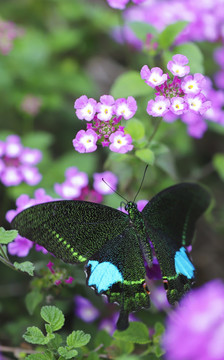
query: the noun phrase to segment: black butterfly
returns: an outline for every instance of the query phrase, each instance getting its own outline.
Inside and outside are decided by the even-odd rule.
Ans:
[[[148,267],[152,267],[153,251],[158,260],[167,294],[168,301],[173,305],[190,289],[193,282],[195,269],[189,258],[187,248],[191,243],[196,221],[206,209],[210,202],[210,197],[207,191],[199,185],[191,183],[181,183],[181,184],[170,187],[157,194],[145,207],[142,212],[138,212],[137,205],[133,202],[128,202],[124,208],[128,211],[128,215],[116,209],[103,205],[90,202],[70,200],[54,201],[33,206],[19,213],[12,221],[12,226],[18,230],[19,234],[43,246],[57,257],[68,263],[84,263],[87,274],[87,285],[95,288],[97,294],[106,294],[110,302],[116,302],[120,304],[120,315],[117,326],[120,331],[128,327],[128,314],[142,308],[148,308],[150,304],[146,280],[146,273],[145,262]]]

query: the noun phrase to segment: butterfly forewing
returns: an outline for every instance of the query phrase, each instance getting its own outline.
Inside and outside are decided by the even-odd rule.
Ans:
[[[190,261],[186,247],[191,244],[195,228],[195,224],[197,220],[207,208],[210,202],[210,197],[207,191],[197,184],[183,183],[169,188],[159,193],[147,204],[142,213],[146,226],[148,235],[154,247],[155,252],[160,265],[164,280],[168,282],[168,293],[167,291],[168,300],[172,303],[179,300],[184,293],[190,289],[194,276],[194,268]]]
[[[12,222],[12,226],[18,230],[20,235],[25,237],[43,246],[57,257],[66,262],[73,263],[85,262],[95,253],[110,239],[115,237],[122,232],[125,226],[129,223],[129,219],[127,215],[115,209],[99,204],[82,201],[70,201],[57,201],[40,204],[28,208],[17,215]]]

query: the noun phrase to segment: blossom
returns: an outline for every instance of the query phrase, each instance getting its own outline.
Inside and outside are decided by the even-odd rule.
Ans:
[[[116,99],[114,109],[116,116],[123,116],[123,118],[127,120],[133,117],[135,114],[137,110],[137,104],[135,99],[131,96],[130,95],[127,99],[127,100],[124,98]]]
[[[88,177],[86,173],[85,172],[81,172],[75,167],[70,167],[66,170],[65,175],[66,179],[64,183],[60,184],[56,183],[54,186],[55,192],[65,199],[73,199],[79,197],[81,194],[82,188],[86,187],[88,183]]]
[[[73,145],[76,150],[81,153],[87,153],[95,151],[97,147],[96,143],[98,138],[96,133],[93,130],[89,129],[87,131],[81,130],[77,133],[75,139],[73,139]]]
[[[183,114],[188,108],[188,106],[185,102],[184,98],[178,97],[172,97],[171,100],[170,109],[174,114],[179,115]]]
[[[75,315],[79,318],[88,323],[88,322],[92,322],[98,318],[99,316],[99,310],[94,307],[90,301],[82,296],[78,295],[77,294],[74,298],[75,306]]]
[[[193,111],[202,115],[211,107],[211,103],[210,101],[206,101],[206,97],[201,93],[200,94],[194,95],[190,95],[190,94],[185,96],[185,100],[188,104],[189,108],[189,110]]]
[[[155,87],[162,84],[168,79],[168,75],[163,73],[162,69],[161,69],[158,67],[154,67],[150,70],[147,65],[144,65],[141,70],[140,73],[142,79],[144,79],[147,84],[154,88]]]
[[[32,247],[33,246],[33,242],[19,235],[17,235],[17,236],[14,240],[14,241],[8,244],[8,251],[10,255],[16,255],[19,257],[24,257],[28,255],[29,251]]]
[[[172,57],[173,60],[168,62],[167,67],[170,72],[174,75],[180,77],[182,77],[186,75],[190,72],[190,67],[185,65],[189,62],[187,57],[183,55],[179,54],[177,54]]]
[[[217,48],[214,52],[214,58],[217,63],[222,68],[224,68],[224,47],[221,47]]]
[[[74,107],[76,110],[76,116],[81,120],[85,119],[87,121],[91,121],[94,117],[96,112],[96,108],[97,102],[93,98],[89,98],[89,100],[86,95],[84,95],[75,100]]]
[[[169,99],[168,99],[163,96],[156,96],[155,100],[153,100],[151,99],[148,103],[147,108],[147,112],[148,114],[156,117],[159,116],[163,116],[167,111],[168,113],[170,103]]]
[[[0,179],[2,183],[6,186],[14,186],[18,185],[23,181],[30,185],[35,185],[40,182],[42,177],[35,165],[41,161],[42,155],[41,151],[37,149],[24,148],[20,141],[20,137],[16,135],[11,135],[7,137],[5,142],[0,141]]]
[[[163,337],[162,345],[166,352],[166,360],[223,360],[224,358],[224,349],[223,345],[224,333],[224,309],[223,305],[224,301],[224,283],[220,280],[216,279],[211,281],[200,288],[193,290],[182,299],[177,309],[170,313],[167,321],[167,325],[165,333]]]
[[[111,135],[110,134],[109,140],[111,143],[109,147],[111,151],[121,153],[125,153],[132,150],[133,149],[133,145],[131,144],[132,140],[131,136],[128,134],[126,134],[122,131],[119,130],[117,131]]]
[[[183,80],[181,84],[181,87],[185,94],[198,94],[205,86],[205,82],[206,82],[205,78],[202,74],[198,73],[197,73],[193,75],[194,76],[190,75],[186,76]]]
[[[195,138],[201,138],[206,130],[207,130],[207,125],[205,121],[201,115],[196,113],[197,112],[188,112],[182,116],[182,121],[187,124],[187,131],[189,135]]]
[[[37,115],[40,109],[42,103],[41,99],[35,96],[31,95],[26,95],[23,100],[21,105],[21,109],[28,114],[33,116]]]
[[[112,8],[121,9],[121,10],[125,9],[126,6],[129,1],[130,0],[107,0],[107,1],[110,7],[111,6]]]
[[[0,51],[3,55],[7,55],[11,50],[13,46],[13,40],[18,37],[22,36],[24,33],[25,32],[12,22],[10,21],[4,21],[0,19]]]
[[[117,176],[111,172],[110,171],[106,171],[102,173],[95,173],[93,176],[94,180],[93,184],[93,188],[99,193],[103,195],[113,193],[117,186],[118,180]],[[104,179],[105,181],[105,182],[103,181]]]
[[[97,109],[98,115],[97,113],[97,118],[102,121],[109,121],[114,113],[114,106],[115,102],[114,98],[110,95],[104,95],[100,97],[100,101],[97,105]]]

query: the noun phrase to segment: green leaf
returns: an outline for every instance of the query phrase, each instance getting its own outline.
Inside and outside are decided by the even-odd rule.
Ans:
[[[41,308],[41,317],[47,322],[51,325],[52,331],[56,331],[62,328],[64,324],[65,319],[63,314],[61,310],[54,306],[45,306]]]
[[[62,342],[62,338],[59,334],[55,333],[54,335],[55,335],[54,339],[53,339],[49,342],[48,347],[49,349],[55,351],[53,350],[57,350],[60,346]]]
[[[70,350],[65,347],[59,347],[58,349],[58,353],[66,359],[71,359],[77,355],[79,353],[75,350]]]
[[[167,49],[171,46],[178,35],[186,26],[189,23],[186,21],[179,21],[177,22],[169,25],[159,34],[158,39],[159,45],[160,45],[162,49]]]
[[[173,156],[171,152],[169,151],[162,153],[157,155],[155,161],[155,165],[159,167],[160,168],[174,179],[178,178],[177,177],[177,173]]]
[[[54,360],[55,358],[52,352],[51,352],[47,350],[43,353],[38,353],[29,355],[24,359],[27,360]]]
[[[150,342],[148,329],[146,325],[142,323],[138,322],[131,322],[129,328],[123,331],[120,331],[116,330],[113,335],[114,338],[117,339],[124,341],[141,344],[146,344]]]
[[[141,79],[140,74],[138,71],[128,71],[117,78],[112,87],[110,92],[113,97],[118,98],[123,97],[127,98],[129,96],[133,96],[133,97],[146,95],[150,97],[150,94],[154,94],[154,90],[150,87]]]
[[[26,306],[28,311],[30,315],[32,315],[34,311],[38,304],[42,301],[43,297],[43,294],[38,291],[40,290],[36,289],[29,293],[28,293],[25,299]]]
[[[147,148],[142,149],[136,150],[135,155],[140,159],[146,163],[150,165],[153,165],[154,163],[155,157],[154,153],[151,149]]]
[[[164,335],[163,334],[165,330],[165,328],[163,324],[159,322],[156,322],[155,327],[155,332],[153,336],[153,337],[158,336]]]
[[[116,358],[116,360],[139,360],[140,358],[139,356],[135,355],[130,355],[124,354],[126,355],[122,355]],[[151,360],[151,358],[148,359]]]
[[[125,131],[129,134],[131,135],[132,139],[137,141],[142,139],[144,137],[145,133],[145,128],[141,121],[135,118],[128,120],[127,124],[125,128]]]
[[[18,234],[18,231],[14,230],[6,230],[2,227],[0,227],[0,242],[1,244],[5,244],[6,245],[14,240]]]
[[[104,344],[105,348],[106,347],[110,346],[112,341],[112,337],[104,330],[99,330],[101,331],[98,331],[95,337],[94,342],[94,344],[97,348],[100,344]]]
[[[13,264],[17,270],[21,270],[20,271],[28,273],[31,277],[32,275],[33,277],[35,268],[33,264],[33,263],[30,262],[30,261],[26,261],[21,263],[15,262],[13,263],[15,264]]]
[[[158,32],[156,28],[149,24],[144,22],[135,21],[131,22],[128,22],[128,25],[134,33],[138,39],[143,40],[141,41],[145,42],[147,34],[151,34],[155,36],[159,33]]]
[[[24,146],[32,148],[37,148],[41,150],[43,150],[49,147],[53,142],[53,135],[50,133],[42,131],[36,131],[34,132],[30,132],[24,136],[23,135],[22,141]]]
[[[78,331],[74,331],[68,336],[66,341],[68,346],[73,347],[75,348],[84,346],[90,342],[91,337],[89,334],[85,334],[83,331],[77,330]]]
[[[218,174],[220,178],[224,181],[224,154],[222,153],[216,153],[214,157],[213,158],[213,165]]]
[[[25,334],[24,333],[23,338],[28,342],[34,344],[43,345],[47,344],[50,340],[48,337],[44,336],[44,335],[40,329],[38,327],[32,326],[33,327],[28,327]]]

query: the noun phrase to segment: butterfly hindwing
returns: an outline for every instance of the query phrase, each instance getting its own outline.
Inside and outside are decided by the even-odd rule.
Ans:
[[[110,240],[91,258],[87,264],[87,285],[93,286],[98,294],[106,294],[110,302],[116,302],[120,304],[121,310],[121,314],[127,314],[130,312],[149,307],[149,297],[144,285],[145,281],[145,268],[141,250],[140,249],[138,238],[134,229],[128,226],[118,235]],[[124,329],[121,324],[120,328]]]
[[[57,201],[45,203],[33,206],[24,210],[15,217],[12,222],[12,226],[18,230],[20,235],[25,237],[45,247],[48,251],[53,253],[57,257],[68,263],[80,263],[85,262],[94,254],[110,239],[115,237],[122,232],[125,226],[129,223],[129,219],[127,215],[115,209],[99,204],[82,201],[64,200],[66,201]]]
[[[145,207],[142,212],[143,217],[146,225],[148,235],[153,245],[162,273],[164,282],[167,288],[167,296],[170,303],[174,303],[180,299],[185,292],[189,290],[194,279],[194,267],[190,260],[187,248],[191,243],[194,234],[195,224],[197,220],[207,208],[210,202],[210,197],[207,191],[197,184],[183,183],[166,189],[155,196]]]

